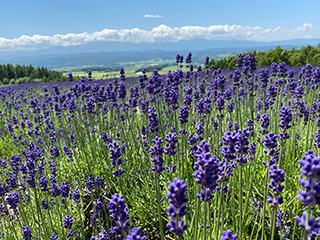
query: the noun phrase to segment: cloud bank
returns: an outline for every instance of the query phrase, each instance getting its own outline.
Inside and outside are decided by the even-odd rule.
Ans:
[[[142,17],[147,18],[162,18],[165,16],[158,15],[146,14]]]
[[[122,42],[140,43],[169,42],[176,42],[180,40],[205,39],[208,40],[231,40],[236,39],[240,40],[263,41],[273,41],[288,40],[300,38],[320,38],[320,27],[316,27],[311,24],[306,23],[295,28],[284,28],[280,27],[274,28],[263,28],[258,26],[224,25],[213,25],[208,27],[196,26],[171,27],[164,25],[156,27],[149,31],[137,28],[116,30],[114,29],[105,29],[99,32],[88,33],[86,32],[79,34],[70,33],[65,35],[59,34],[51,36],[36,35],[30,36],[23,35],[22,37],[12,39],[0,38],[0,51],[27,50],[43,49],[55,46],[74,46],[97,41]]]

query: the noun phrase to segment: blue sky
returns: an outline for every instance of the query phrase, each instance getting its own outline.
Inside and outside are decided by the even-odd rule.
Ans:
[[[11,0],[9,1],[2,1],[0,11],[0,49],[21,49],[35,47],[44,48],[53,45],[72,45],[83,44],[89,41],[121,41],[136,42],[147,41],[151,42],[158,41],[177,41],[183,39],[189,39],[193,37],[209,39],[234,39],[264,41],[282,40],[298,38],[320,38],[320,19],[319,14],[320,0],[303,1],[273,0],[264,1],[256,0],[223,0],[197,1],[163,0],[159,1],[151,0],[127,0],[123,1],[111,0],[93,0],[89,1],[79,0]],[[59,33],[58,37],[52,37]],[[143,37],[137,37],[140,33]]]

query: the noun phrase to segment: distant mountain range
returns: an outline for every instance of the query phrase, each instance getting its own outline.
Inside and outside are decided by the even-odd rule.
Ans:
[[[290,49],[293,47],[299,48],[302,46],[311,45],[316,46],[320,43],[320,39],[299,39],[283,41],[263,42],[232,40],[221,40],[213,41],[196,39],[196,40],[172,42],[144,43],[138,44],[132,43],[110,42],[93,42],[83,45],[64,47],[58,46],[45,49],[26,51],[0,51],[0,64],[6,63],[26,65],[43,66],[50,68],[54,68],[66,66],[97,65],[118,65],[122,63],[144,61],[160,58],[163,60],[175,60],[176,54],[181,54],[186,56],[189,52],[193,52],[193,62],[203,62],[206,56],[213,58],[222,58],[222,56],[237,54],[253,50],[262,51],[266,51],[279,46],[285,49]]]

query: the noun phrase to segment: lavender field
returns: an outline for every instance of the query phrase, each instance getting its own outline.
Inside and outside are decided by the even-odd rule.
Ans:
[[[163,76],[154,70],[149,78],[144,70],[138,78],[126,78],[124,68],[120,70],[119,77],[111,80],[92,80],[92,71],[80,81],[73,81],[72,73],[68,74],[69,81],[56,83],[32,83],[0,88],[0,210],[1,214],[0,239],[51,239],[87,239],[98,240],[125,239],[129,240],[160,239],[219,239],[223,240],[240,239],[316,239],[320,232],[319,214],[320,194],[320,68],[309,64],[303,67],[293,68],[283,63],[276,63],[264,68],[257,68],[254,54],[238,55],[236,70],[221,70],[209,65],[209,58],[205,59],[203,66],[193,66],[191,52],[185,57],[176,55],[177,67]]]

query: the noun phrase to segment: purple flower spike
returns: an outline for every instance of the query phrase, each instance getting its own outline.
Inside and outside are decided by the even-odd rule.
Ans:
[[[71,229],[73,223],[73,219],[72,216],[68,215],[64,217],[63,224],[64,228],[69,229]]]
[[[271,180],[271,182],[268,186],[271,188],[274,195],[278,195],[279,194],[283,191],[284,187],[285,186],[281,186],[280,184],[285,181],[284,176],[285,173],[284,170],[280,169],[279,170],[275,164],[271,166],[269,172],[269,176]]]
[[[274,163],[270,168],[269,172],[269,176],[271,180],[271,182],[268,186],[272,189],[273,198],[269,196],[268,195],[268,199],[267,199],[270,204],[271,207],[277,208],[279,204],[282,204],[283,202],[283,198],[279,196],[285,187],[280,184],[283,183],[285,181],[284,176],[285,172],[281,169],[278,169],[276,165]]]
[[[31,230],[32,229],[28,226],[24,226],[26,227],[22,227],[22,233],[23,239],[27,240],[31,240],[32,235]]]
[[[187,225],[184,225],[184,220],[180,218],[182,218],[185,214],[186,216],[186,208],[185,203],[189,202],[186,196],[186,190],[187,186],[184,181],[185,180],[180,180],[176,177],[173,182],[168,181],[168,189],[167,196],[169,199],[170,204],[167,209],[167,212],[169,216],[170,220],[170,221],[167,225],[170,231],[171,231],[177,235],[177,236],[181,236],[183,233],[188,227]],[[176,218],[178,222],[175,220]]]
[[[16,210],[16,209],[18,206],[19,201],[20,197],[18,193],[16,192],[15,192],[8,194],[8,196],[6,198],[6,202],[10,207],[10,209]]]
[[[163,142],[164,142],[162,138],[158,137],[157,137],[151,141],[155,144],[150,148],[149,152],[153,157],[151,160],[154,165],[154,166],[152,169],[152,171],[159,173],[160,173],[166,168],[162,166],[164,162],[163,157],[164,149],[162,146]],[[169,150],[169,147],[168,148]]]
[[[286,107],[282,107],[280,110],[279,115],[279,122],[280,120],[279,126],[283,129],[283,133],[280,134],[280,139],[281,139],[285,140],[289,138],[289,136],[286,131],[287,129],[291,128],[291,125],[288,124],[292,121],[292,113],[290,108]]]
[[[169,155],[170,156],[174,156],[176,153],[175,148],[176,148],[175,146],[178,141],[178,137],[177,136],[175,133],[169,133],[166,137],[166,139],[164,139],[168,142],[165,146],[165,151],[164,149],[165,154]]]
[[[316,218],[313,216],[311,216],[308,220],[306,211],[304,211],[301,217],[297,216],[295,218],[299,226],[305,230],[308,235],[308,239],[315,239],[316,235],[317,236],[320,229],[320,225],[319,222],[315,222]]]
[[[137,228],[132,229],[130,233],[128,234],[127,239],[128,240],[145,240],[146,238],[146,236],[141,236],[140,233],[140,229],[139,227]]]
[[[302,160],[299,162],[301,166],[301,168],[300,172],[304,175],[308,177],[316,180],[320,180],[320,157],[316,157],[313,152],[312,150],[306,152]]]
[[[236,235],[238,234],[232,234],[232,231],[230,230],[226,231],[223,231],[222,235],[220,239],[221,240],[236,240],[238,236]]]
[[[130,223],[129,224],[129,219],[128,210],[124,201],[124,199],[123,195],[119,196],[118,194],[114,194],[113,196],[112,194],[111,200],[107,206],[108,209],[110,214],[112,215],[117,226],[116,225],[115,230],[122,231],[122,230],[127,231],[128,231]]]
[[[50,240],[59,240],[59,238],[57,234],[53,233],[50,238]]]
[[[214,196],[211,192],[209,188],[206,188],[206,191],[202,190],[201,189],[200,194],[197,194],[197,196],[200,200],[205,202],[209,202]]]
[[[99,198],[94,201],[95,212],[100,215],[102,214],[103,209],[103,205],[100,199]]]

